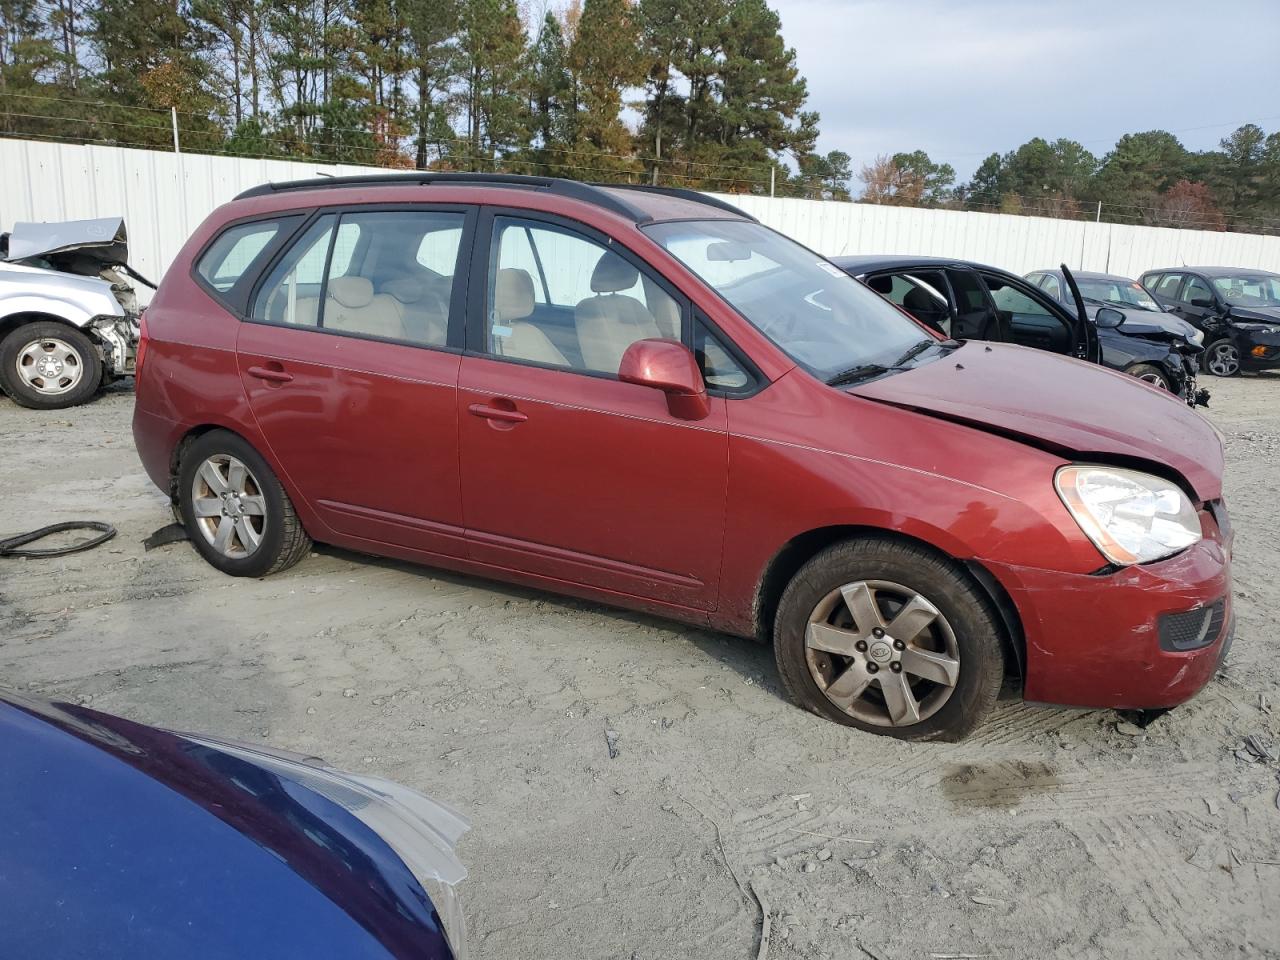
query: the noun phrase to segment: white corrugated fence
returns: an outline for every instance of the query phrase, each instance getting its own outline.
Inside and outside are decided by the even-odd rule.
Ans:
[[[1069,266],[1135,276],[1152,267],[1186,264],[1206,264],[1257,267],[1280,272],[1280,237],[1147,227],[995,214],[760,197],[724,195],[724,199],[827,256],[870,253],[936,255],[976,260],[1021,273],[1066,262]],[[249,159],[0,138],[0,230],[10,229],[15,221],[51,221],[123,216],[128,227],[132,266],[157,281],[186,237],[214,209],[246,188],[268,181],[367,172],[373,168],[292,161]]]

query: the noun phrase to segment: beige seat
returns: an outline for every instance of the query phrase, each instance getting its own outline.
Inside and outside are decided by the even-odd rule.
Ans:
[[[365,277],[347,276],[329,279],[322,323],[325,328],[395,339],[410,339],[399,302],[387,294],[375,294],[372,282]]]
[[[606,251],[597,263],[591,278],[591,289],[596,295],[580,302],[575,309],[575,323],[583,362],[587,369],[610,373],[618,372],[622,355],[630,345],[638,340],[663,337],[663,332],[648,309],[635,298],[618,293],[633,288],[638,280],[638,270],[616,254]]]
[[[530,274],[523,269],[503,268],[498,271],[495,284],[494,323],[492,338],[494,351],[505,357],[563,366],[571,365],[565,356],[537,326],[527,320],[534,310],[534,286]]]
[[[401,275],[382,284],[379,292],[394,298],[402,312],[404,325],[408,339],[424,344],[441,345],[446,343],[448,310],[446,302],[422,281],[409,275]]]

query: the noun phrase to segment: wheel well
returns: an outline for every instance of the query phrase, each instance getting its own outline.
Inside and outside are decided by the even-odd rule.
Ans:
[[[217,424],[203,424],[191,428],[178,442],[174,447],[170,460],[169,471],[169,495],[172,503],[178,504],[178,480],[183,456],[192,443],[201,436],[215,430],[223,430],[239,437],[247,443],[250,442],[235,431]]]
[[[992,603],[1000,622],[1001,642],[1007,654],[1006,661],[1020,676],[1024,676],[1025,652],[1025,636],[1016,607],[1002,585],[982,564],[975,560],[960,561],[926,541],[896,532],[879,528],[853,525],[823,527],[805,532],[787,542],[771,559],[757,585],[753,616],[756,636],[767,643],[771,638],[778,605],[787,585],[804,564],[824,549],[836,543],[851,539],[873,538],[907,543],[927,551],[951,566]]]
[[[54,322],[72,329],[79,330],[89,336],[88,332],[72,323],[65,318],[52,314],[28,311],[13,314],[0,319],[0,341],[20,327],[37,322]]]

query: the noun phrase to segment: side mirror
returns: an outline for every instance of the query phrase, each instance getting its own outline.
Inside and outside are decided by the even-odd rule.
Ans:
[[[710,406],[701,370],[692,352],[679,341],[668,339],[647,339],[633,342],[623,354],[618,373],[619,380],[659,390],[666,394],[668,409],[672,416],[686,420],[701,420],[709,414]]]
[[[1125,320],[1125,316],[1121,311],[1107,307],[1102,307],[1097,312],[1095,320],[1096,325],[1100,328],[1104,328],[1113,329],[1121,326]]]

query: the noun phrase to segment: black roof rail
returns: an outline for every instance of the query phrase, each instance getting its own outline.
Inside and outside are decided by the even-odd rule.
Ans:
[[[368,174],[315,178],[263,184],[243,191],[236,196],[237,200],[285,192],[348,187],[369,186],[466,184],[537,189],[580,200],[611,211],[637,223],[644,223],[652,219],[649,214],[613,191],[618,189],[666,195],[714,207],[751,220],[755,218],[727,202],[688,189],[628,184],[589,183],[559,178],[497,173],[447,173],[417,171],[391,174]]]
[[[612,189],[620,189],[664,195],[714,207],[758,223],[756,218],[740,208],[724,200],[688,188],[670,187],[643,184],[607,183],[594,183],[593,186]]]
[[[480,173],[444,173],[421,171],[395,174],[371,174],[314,178],[291,181],[266,183],[243,191],[236,196],[237,200],[291,191],[364,186],[472,184],[477,185],[539,189],[582,200],[607,209],[634,221],[650,219],[645,212],[617,197],[604,192],[596,185],[566,179],[510,174]]]

